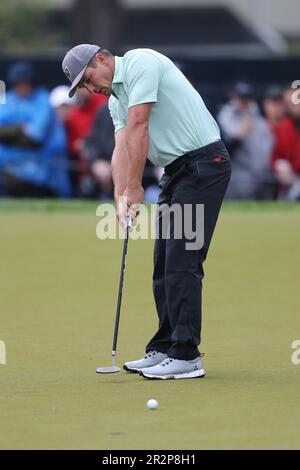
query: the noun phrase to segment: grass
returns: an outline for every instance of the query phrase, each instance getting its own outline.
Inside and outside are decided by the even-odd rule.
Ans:
[[[46,199],[35,200],[29,199],[20,199],[0,198],[0,214],[6,212],[21,212],[25,211],[36,212],[69,212],[87,212],[94,213],[98,204],[98,201],[78,200],[68,200]],[[228,212],[236,211],[240,212],[251,211],[256,211],[289,212],[291,211],[300,212],[300,204],[291,202],[279,201],[280,202],[266,201],[262,202],[250,201],[245,202],[226,202],[223,206],[223,211]]]
[[[300,255],[300,229],[299,204],[226,204],[221,215],[205,268],[202,350],[208,375],[203,379],[175,381],[147,381],[124,372],[105,376],[95,375],[95,367],[112,364],[110,356],[122,243],[116,240],[99,241],[96,237],[96,202],[24,201],[2,200],[0,204],[1,248],[0,281],[1,340],[6,341],[7,365],[0,365],[0,410],[1,422],[0,449],[154,449],[299,449],[299,406],[300,366],[291,364],[292,342],[300,337],[299,301]],[[153,241],[149,240],[130,240],[127,264],[117,357],[118,365],[142,355],[145,343],[156,329],[155,309],[151,291]],[[148,398],[157,398],[160,407],[152,412],[145,407]]]

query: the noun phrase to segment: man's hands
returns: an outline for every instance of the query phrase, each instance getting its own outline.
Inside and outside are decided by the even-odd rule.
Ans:
[[[140,212],[140,204],[142,204],[144,200],[144,191],[141,185],[132,187],[132,186],[126,188],[122,196],[115,196],[116,207],[117,213],[117,217],[120,224],[125,230],[126,226],[126,215],[130,216],[132,221],[132,225],[136,225],[136,221],[138,216]]]
[[[126,129],[120,129],[116,134],[116,144],[112,160],[112,172],[115,189],[115,196],[117,215],[120,225],[126,229],[126,215],[130,216],[132,221],[132,225],[136,225],[136,219],[140,212],[140,205],[144,200],[144,191],[141,185],[144,170],[149,148],[149,143],[148,124],[152,103],[145,103],[132,106],[128,109],[128,123]]]
[[[125,202],[125,198],[121,195],[122,196],[115,196],[116,214],[120,225],[125,229],[126,229],[126,220],[127,210],[127,206]]]
[[[127,206],[129,210],[133,205],[138,204],[142,204],[144,200],[144,191],[141,185],[140,185],[133,187],[129,187],[127,186],[126,190],[124,192],[123,196],[127,198]]]
[[[144,191],[141,185],[137,185],[139,186],[131,187],[127,187],[124,193],[125,201],[125,202],[127,206],[127,212],[130,217],[132,221],[132,225],[135,226],[137,218],[140,213],[140,204],[142,204],[144,200]]]

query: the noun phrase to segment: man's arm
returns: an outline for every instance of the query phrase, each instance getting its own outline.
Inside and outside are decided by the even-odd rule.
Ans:
[[[115,200],[118,219],[121,225],[125,226],[126,207],[123,207],[122,201],[120,199],[124,194],[127,184],[128,166],[128,157],[125,140],[126,128],[122,128],[116,132],[115,137],[115,147],[113,152],[111,164],[112,170],[112,174],[114,185],[114,194]]]
[[[145,165],[148,154],[149,144],[148,126],[152,103],[146,103],[130,107],[128,111],[128,123],[126,131],[126,144],[128,155],[128,165],[127,184],[125,194],[127,198],[127,206],[129,209],[136,204],[141,204],[144,199],[144,192],[141,183]]]
[[[126,147],[125,136],[126,132],[126,128],[121,128],[115,135],[115,147],[113,152],[111,164],[112,168],[112,173],[114,185],[114,192],[115,198],[122,196],[126,188],[127,184],[128,162],[128,157]]]

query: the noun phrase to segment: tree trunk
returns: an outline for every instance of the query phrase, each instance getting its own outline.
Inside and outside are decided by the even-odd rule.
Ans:
[[[119,0],[76,0],[72,9],[71,16],[71,34],[72,46],[82,43],[87,43],[96,44],[104,48],[108,49],[114,53],[118,47],[120,13]]]

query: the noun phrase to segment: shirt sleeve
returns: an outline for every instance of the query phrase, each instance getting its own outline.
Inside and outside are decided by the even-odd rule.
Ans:
[[[125,70],[125,77],[128,88],[128,108],[138,104],[157,102],[159,84],[162,72],[162,65],[159,59],[152,54],[147,52],[140,52],[129,58]]]
[[[126,127],[127,125],[125,120],[122,116],[119,107],[119,100],[112,96],[109,99],[108,105],[110,113],[113,123],[115,129],[115,133],[119,130]]]

